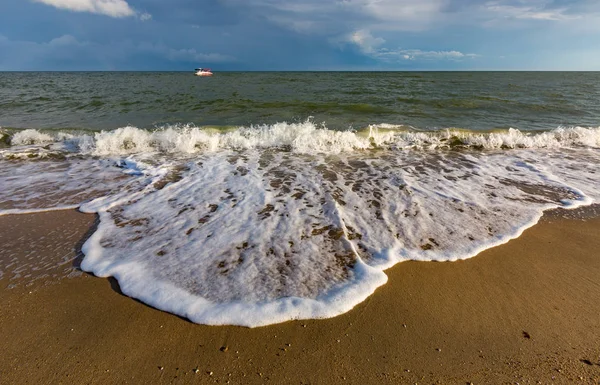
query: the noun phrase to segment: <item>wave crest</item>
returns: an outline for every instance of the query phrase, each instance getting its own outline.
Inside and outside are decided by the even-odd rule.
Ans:
[[[122,127],[114,130],[97,132],[93,134],[50,133],[29,129],[15,133],[10,140],[11,146],[46,146],[51,143],[50,149],[98,156],[121,155],[144,153],[194,154],[229,149],[285,148],[292,152],[303,154],[326,153],[334,154],[374,148],[414,149],[459,148],[492,149],[535,148],[554,148],[579,146],[600,148],[600,128],[572,127],[560,127],[552,131],[538,132],[526,132],[511,128],[505,131],[486,133],[455,129],[448,129],[437,131],[418,131],[407,127],[386,124],[372,125],[362,130],[337,131],[318,126],[310,120],[300,123],[283,122],[270,125],[256,125],[225,130],[187,125],[168,126],[152,131],[131,126]]]

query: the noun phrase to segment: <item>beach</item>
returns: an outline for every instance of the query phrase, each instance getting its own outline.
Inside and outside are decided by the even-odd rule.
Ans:
[[[181,72],[0,73],[3,99],[13,101],[0,106],[0,332],[3,338],[0,366],[0,384],[68,383],[393,384],[543,384],[598,383],[600,377],[600,188],[598,176],[600,138],[597,73],[479,72],[300,72],[220,73],[202,80]]]
[[[526,230],[520,237],[461,262],[402,262],[385,271],[390,279],[371,296],[346,313],[330,319],[292,321],[258,328],[198,325],[180,317],[153,308],[121,294],[116,280],[78,272],[82,243],[97,224],[96,215],[69,210],[29,214],[0,216],[2,278],[0,282],[0,333],[3,337],[0,383],[105,383],[358,384],[468,384],[561,384],[574,383],[597,384],[600,380],[600,226],[597,206],[574,210],[563,210],[545,214],[540,223]],[[41,258],[50,266],[42,271],[26,268],[31,258]],[[25,266],[17,277],[6,266],[12,262]]]

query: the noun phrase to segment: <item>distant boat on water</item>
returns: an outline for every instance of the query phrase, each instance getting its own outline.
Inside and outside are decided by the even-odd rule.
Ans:
[[[197,68],[195,73],[196,76],[212,76],[213,74],[209,68]]]

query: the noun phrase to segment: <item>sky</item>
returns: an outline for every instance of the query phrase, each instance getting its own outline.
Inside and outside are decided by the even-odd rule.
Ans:
[[[247,70],[600,70],[600,0],[293,0],[0,0],[0,71],[39,70],[192,70],[197,67],[211,67],[214,71]]]

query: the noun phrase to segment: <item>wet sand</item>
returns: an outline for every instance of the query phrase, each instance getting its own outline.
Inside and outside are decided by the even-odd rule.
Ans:
[[[254,329],[195,325],[184,319],[154,309],[121,294],[115,281],[72,272],[80,247],[97,218],[73,211],[0,216],[0,334],[3,343],[0,358],[0,384],[80,383],[109,383],[354,384],[469,384],[535,384],[600,383],[600,218],[570,219],[560,214],[551,215],[510,243],[488,250],[471,260],[449,263],[404,262],[387,271],[389,282],[352,311],[333,319],[296,321]],[[44,269],[34,270],[39,257],[44,261]],[[24,263],[17,277],[14,272],[15,264]],[[566,216],[577,217],[573,211]]]

